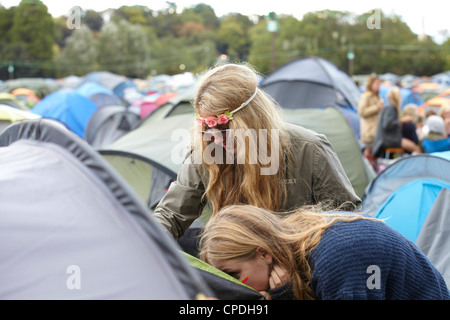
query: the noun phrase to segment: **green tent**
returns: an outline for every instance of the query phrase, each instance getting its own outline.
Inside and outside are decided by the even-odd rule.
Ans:
[[[180,97],[167,103],[159,108],[140,123],[138,127],[120,138],[109,146],[99,150],[103,156],[128,182],[151,209],[157,204],[176,176],[182,161],[172,161],[172,151],[180,146],[180,141],[172,140],[173,129],[185,129],[181,132],[187,132],[193,124],[193,109],[188,97]]]
[[[291,123],[296,124],[325,135],[330,142],[336,152],[349,179],[356,193],[361,197],[364,193],[366,187],[375,176],[374,170],[363,156],[359,148],[358,143],[348,122],[339,110],[333,106],[322,108],[288,109],[283,109],[282,115],[285,120]]]
[[[40,116],[32,113],[28,111],[26,111],[9,106],[11,105],[2,104],[0,101],[0,132],[1,132],[7,127],[13,123],[18,121],[32,119],[40,118]]]
[[[16,109],[28,111],[30,111],[30,108],[27,107],[24,102],[19,99],[15,96],[11,94],[7,93],[0,93],[0,104],[7,105]]]

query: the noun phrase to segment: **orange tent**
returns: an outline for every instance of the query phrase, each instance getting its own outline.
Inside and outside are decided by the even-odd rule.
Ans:
[[[33,105],[40,101],[39,97],[31,90],[26,88],[18,88],[12,91],[11,90],[11,94],[15,96],[19,99],[23,101],[29,105]]]
[[[423,105],[419,106],[417,110],[420,116],[424,116],[427,111],[429,110],[433,111],[437,114],[439,114],[440,109],[443,105],[450,104],[450,98],[440,97],[442,96],[437,96],[425,102]]]

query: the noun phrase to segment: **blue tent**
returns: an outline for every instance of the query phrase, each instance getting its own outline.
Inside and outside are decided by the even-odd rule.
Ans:
[[[419,155],[402,158],[389,166],[378,175],[367,187],[362,198],[362,207],[364,212],[371,216],[376,216],[380,208],[384,205],[391,195],[404,185],[419,179],[435,179],[450,183],[450,161],[444,157],[428,154]],[[416,204],[422,199],[410,197],[409,204]]]
[[[119,98],[123,98],[125,95],[125,89],[130,88],[137,90],[137,87],[134,82],[127,78],[110,72],[104,71],[99,71],[97,72],[93,72],[86,75],[82,83],[83,84],[91,82],[99,84],[114,92]]]
[[[450,156],[443,153],[438,154],[424,154],[403,158],[393,163],[378,175],[367,188],[362,199],[362,209],[367,215],[381,219],[388,225],[402,234],[417,245],[432,262],[442,274],[448,286],[450,283],[450,168]]]
[[[92,82],[88,82],[79,86],[75,91],[88,98],[95,103],[98,107],[122,105],[120,99],[115,95],[113,91],[97,83]]]
[[[450,190],[450,182],[446,182],[438,179],[431,179],[417,179],[405,184],[395,191],[380,207],[375,217],[379,219],[385,219],[386,224],[397,230],[414,243],[415,242],[427,217],[439,194],[444,188]]]
[[[59,121],[66,125],[70,130],[82,138],[84,137],[85,128],[91,116],[98,108],[92,101],[80,94],[72,90],[66,89],[59,90],[47,96],[33,107],[32,112],[46,118],[54,119]]]

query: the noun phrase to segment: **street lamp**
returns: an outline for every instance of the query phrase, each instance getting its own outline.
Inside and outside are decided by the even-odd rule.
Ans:
[[[271,71],[275,70],[276,65],[275,56],[275,46],[276,32],[278,31],[279,27],[276,13],[271,11],[268,15],[267,26],[267,31],[271,33]]]

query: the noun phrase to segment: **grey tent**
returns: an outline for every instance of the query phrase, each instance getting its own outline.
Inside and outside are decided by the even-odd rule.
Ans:
[[[443,189],[434,203],[426,219],[416,242],[418,246],[442,274],[448,287],[450,287],[450,189]]]
[[[329,61],[318,57],[308,57],[292,61],[280,67],[271,73],[261,82],[260,86],[269,94],[284,108],[290,109],[305,108],[314,108],[332,104],[357,109],[360,92],[352,78]]]
[[[40,119],[18,122],[10,126],[0,136],[0,202],[0,299],[151,299],[155,300],[194,299],[201,293],[207,296],[214,296],[209,288],[180,252],[176,243],[152,217],[145,205],[127,184],[102,157],[87,144],[72,133],[48,120]]]
[[[129,111],[125,107],[118,105],[114,105],[110,106],[105,106],[97,110],[90,118],[85,129],[85,139],[93,147],[98,149],[109,145],[125,134],[134,129],[140,121],[139,115]]]

